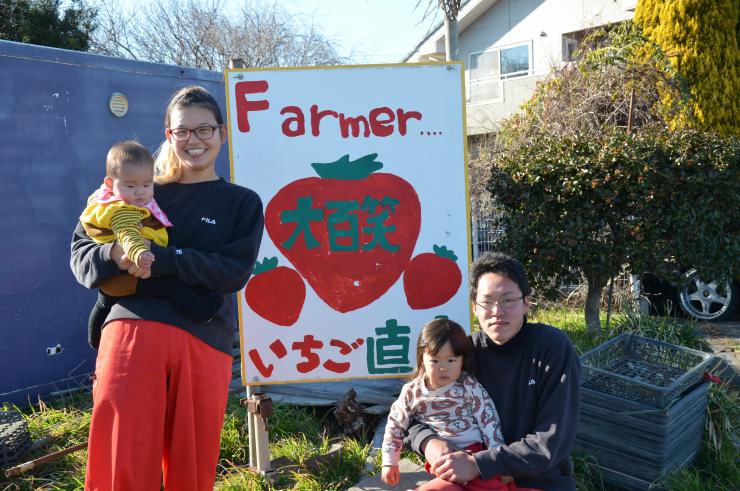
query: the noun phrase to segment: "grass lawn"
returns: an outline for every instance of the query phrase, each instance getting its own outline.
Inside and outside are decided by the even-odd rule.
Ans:
[[[367,439],[338,438],[331,413],[321,409],[274,404],[274,416],[269,420],[271,460],[285,456],[297,464],[270,485],[259,475],[248,469],[248,439],[246,427],[246,408],[239,406],[239,397],[230,398],[222,436],[217,490],[254,490],[287,489],[325,491],[347,489],[359,480],[371,451]],[[693,467],[667,477],[663,484],[666,489],[674,491],[734,490],[740,479],[740,461],[738,457],[740,409],[737,389],[713,384],[710,389],[705,438],[697,461]],[[610,331],[595,339],[585,331],[582,310],[549,308],[534,311],[533,320],[549,323],[567,331],[581,354],[622,331],[628,331],[701,350],[706,344],[696,333],[694,324],[682,320],[645,317],[618,313],[612,318]],[[34,458],[86,441],[92,405],[89,393],[82,393],[29,407],[19,407],[26,417],[34,440],[51,435],[60,437],[50,446],[25,457]],[[0,490],[73,490],[83,488],[86,451],[79,451],[22,476],[10,479],[0,478]],[[575,459],[578,490],[589,491],[605,489],[589,456],[576,455]],[[312,457],[327,453],[335,441],[342,443],[339,455],[331,464],[320,465],[317,470],[309,471],[299,465]],[[5,407],[0,410],[13,410],[17,408]]]

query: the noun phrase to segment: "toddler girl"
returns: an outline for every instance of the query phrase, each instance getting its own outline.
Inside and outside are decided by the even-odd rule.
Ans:
[[[498,415],[493,402],[486,391],[471,374],[473,370],[473,346],[461,326],[447,319],[440,318],[427,323],[420,334],[417,346],[417,373],[413,380],[403,386],[399,398],[392,406],[389,414],[382,447],[382,479],[386,484],[396,485],[400,479],[398,465],[403,444],[403,437],[411,419],[427,425],[439,435],[461,448],[473,452],[502,445],[504,441]],[[506,484],[514,485],[510,477],[497,476],[487,481],[476,479],[463,486],[436,478],[416,490],[502,490],[515,489]]]

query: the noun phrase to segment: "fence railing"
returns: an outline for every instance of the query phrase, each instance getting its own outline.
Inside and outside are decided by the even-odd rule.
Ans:
[[[497,210],[492,214],[484,217],[479,217],[474,211],[472,218],[472,235],[473,257],[474,261],[483,253],[496,250],[498,241],[503,237],[504,231],[500,220],[501,212]]]

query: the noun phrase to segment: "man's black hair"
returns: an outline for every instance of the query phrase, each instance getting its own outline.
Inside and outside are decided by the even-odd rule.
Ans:
[[[475,301],[477,297],[478,282],[482,276],[488,273],[494,273],[502,275],[517,283],[524,297],[531,295],[531,290],[527,276],[523,266],[519,261],[503,253],[491,252],[487,252],[480,256],[472,265],[470,277],[470,295],[471,301]]]

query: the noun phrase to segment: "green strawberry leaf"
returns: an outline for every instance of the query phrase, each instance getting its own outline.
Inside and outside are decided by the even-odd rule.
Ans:
[[[256,276],[257,275],[268,271],[273,269],[278,266],[278,261],[277,257],[269,258],[265,257],[262,262],[256,261],[254,269],[252,274]]]
[[[454,251],[450,250],[445,246],[440,246],[434,245],[433,248],[434,253],[439,256],[453,261],[453,262],[457,261],[458,257],[454,253]]]
[[[359,180],[367,177],[374,172],[382,168],[383,166],[382,162],[376,161],[377,153],[372,153],[353,161],[349,161],[349,154],[344,155],[336,161],[328,163],[312,163],[311,165],[321,178],[344,180]]]

